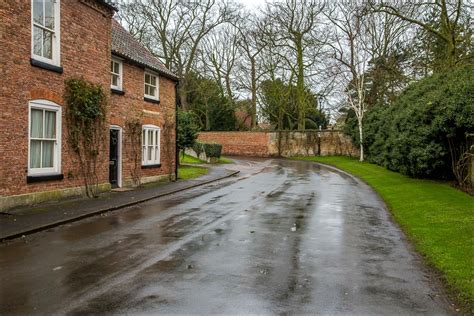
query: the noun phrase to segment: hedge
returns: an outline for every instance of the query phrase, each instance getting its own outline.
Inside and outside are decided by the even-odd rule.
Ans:
[[[433,75],[410,85],[391,106],[376,106],[366,112],[363,126],[366,157],[369,161],[410,176],[426,178],[448,179],[453,178],[450,150],[448,143],[448,138],[452,140],[455,148],[459,148],[466,143],[466,136],[474,130],[474,66],[465,66],[443,73]],[[359,142],[357,127],[354,117],[349,117],[346,124],[346,131],[358,145]]]
[[[203,151],[205,153],[207,158],[221,158],[222,146],[221,144],[213,143],[204,143],[196,141],[192,147],[194,151],[197,155],[199,157]]]

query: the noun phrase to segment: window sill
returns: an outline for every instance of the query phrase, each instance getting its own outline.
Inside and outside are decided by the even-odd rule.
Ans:
[[[27,176],[27,182],[28,184],[33,183],[41,182],[58,180],[62,180],[64,179],[64,175],[62,174],[54,174],[50,175],[37,175]]]
[[[147,165],[143,165],[142,164],[141,169],[149,169],[160,168],[161,166],[161,162],[160,164]]]
[[[30,64],[35,67],[36,67],[51,71],[58,73],[63,73],[63,68],[58,66],[53,65],[45,62],[39,61],[35,59],[31,58],[30,60]]]
[[[111,88],[111,93],[113,94],[124,95],[125,93],[125,91],[113,88]]]
[[[160,104],[160,100],[147,97],[144,97],[144,101],[156,104]]]

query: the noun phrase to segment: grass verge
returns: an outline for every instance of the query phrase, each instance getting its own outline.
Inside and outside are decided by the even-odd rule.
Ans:
[[[224,157],[220,157],[218,161],[218,164],[233,164],[234,162],[234,161],[228,158]]]
[[[198,158],[185,154],[183,158],[183,155],[180,155],[180,163],[191,164],[206,164],[207,162]],[[232,160],[224,157],[219,158],[219,159],[217,163],[220,164],[232,164],[233,162]]]
[[[179,166],[178,169],[178,179],[185,180],[199,177],[208,173],[208,169],[207,168],[191,166]]]
[[[427,262],[439,271],[457,300],[468,310],[474,307],[474,201],[473,197],[446,184],[428,180],[423,180],[410,178],[376,165],[345,157],[299,157],[294,159],[314,161],[331,165],[348,172],[362,179],[377,191],[386,203],[395,219],[405,232],[416,248],[425,258]]]
[[[197,164],[204,164],[207,162],[197,158],[186,154],[185,153],[184,158],[182,154],[179,155],[180,163]]]

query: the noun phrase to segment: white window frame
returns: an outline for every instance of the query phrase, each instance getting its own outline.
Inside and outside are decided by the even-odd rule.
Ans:
[[[143,125],[142,130],[142,164],[143,166],[160,164],[161,148],[161,130],[158,126],[152,125]],[[150,130],[154,132],[154,138],[157,139],[153,145],[152,151],[151,160],[147,160],[149,147],[148,142],[148,135]],[[159,149],[156,152],[156,146]],[[145,134],[145,138],[143,138],[143,134]]]
[[[28,132],[28,175],[46,175],[61,174],[61,138],[62,132],[61,127],[62,111],[62,107],[53,102],[46,100],[33,100],[29,102],[28,117],[28,126],[27,124]],[[31,155],[30,151],[31,141],[31,113],[32,109],[52,111],[56,111],[56,140],[54,144],[53,167],[51,168],[31,168],[30,161]],[[44,129],[44,122],[43,124],[43,131]],[[44,115],[43,118],[44,121]]]
[[[47,29],[50,31],[53,31],[52,38],[52,59],[41,56],[34,53],[34,27],[35,25],[33,8],[34,10],[34,1],[36,0],[31,0],[31,58],[41,62],[47,63],[56,66],[60,67],[60,4],[60,0],[53,0],[54,7],[54,30]],[[40,28],[45,29],[45,27],[39,26]]]
[[[145,97],[150,99],[159,100],[159,76],[157,73],[147,70],[145,70],[144,75],[144,95]],[[156,86],[152,86],[152,85],[146,83],[145,79],[146,75],[154,76],[156,79]],[[155,87],[155,95],[150,95],[145,93],[145,86],[148,86],[146,85],[150,86]]]
[[[120,59],[112,56],[111,63],[115,63],[119,64],[119,72],[118,74],[113,72],[112,70],[110,71],[111,77],[111,88],[114,89],[122,91],[123,75],[123,61]],[[112,83],[112,76],[113,74],[118,75],[118,85],[116,86],[115,87]]]

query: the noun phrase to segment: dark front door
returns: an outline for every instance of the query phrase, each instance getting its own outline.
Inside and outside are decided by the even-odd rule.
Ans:
[[[114,129],[110,129],[110,147],[109,170],[109,182],[111,183],[112,187],[117,187],[118,185],[118,178],[119,156],[119,130]]]

